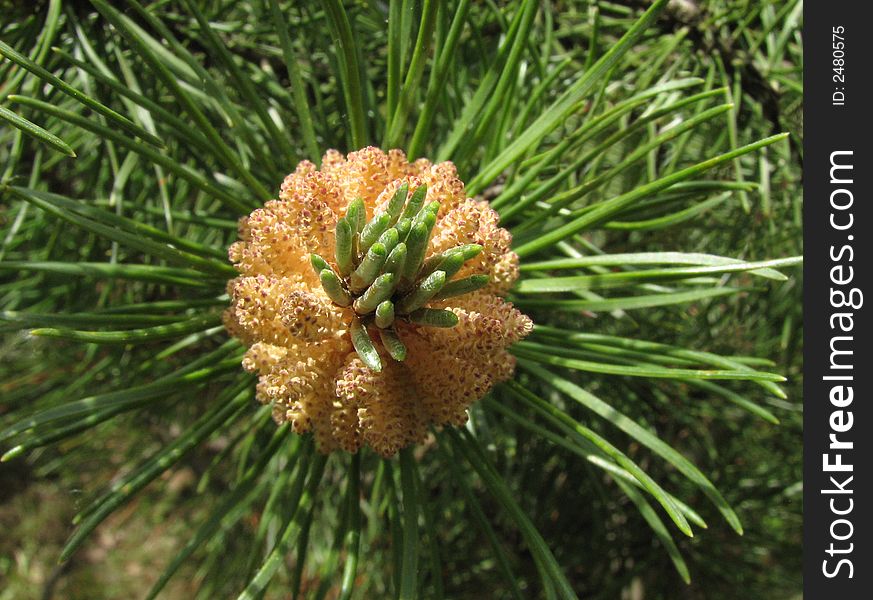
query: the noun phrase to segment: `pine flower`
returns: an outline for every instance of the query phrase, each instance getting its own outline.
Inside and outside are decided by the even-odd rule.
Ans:
[[[297,433],[313,432],[323,453],[339,448],[353,453],[366,443],[385,457],[423,440],[430,425],[461,425],[467,421],[467,409],[496,383],[511,377],[516,363],[506,348],[532,331],[532,322],[502,299],[518,276],[518,256],[510,250],[511,234],[498,226],[498,215],[483,201],[468,198],[452,162],[433,164],[423,158],[409,164],[403,151],[368,147],[345,156],[328,150],[319,169],[306,160],[282,183],[280,196],[240,221],[240,240],[229,248],[229,257],[241,275],[227,286],[232,304],[223,317],[227,329],[249,347],[242,367],[258,374],[257,399],[271,404],[276,422],[290,422]]]

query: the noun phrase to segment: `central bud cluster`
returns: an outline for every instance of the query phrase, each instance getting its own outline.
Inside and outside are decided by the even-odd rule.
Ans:
[[[407,350],[394,327],[397,320],[432,327],[455,327],[459,318],[451,310],[425,307],[428,302],[442,300],[475,291],[486,286],[489,280],[487,275],[477,274],[451,281],[467,262],[481,253],[484,248],[479,244],[465,244],[456,246],[424,259],[440,208],[439,201],[425,203],[427,186],[423,183],[409,196],[409,184],[405,181],[397,190],[384,210],[376,213],[370,221],[366,222],[366,208],[361,197],[350,203],[344,216],[338,220],[336,227],[335,258],[336,271],[318,254],[311,254],[311,262],[328,297],[339,307],[352,307],[351,338],[357,354],[366,366],[377,372],[382,370],[380,355],[368,330],[368,326],[374,325],[378,332],[379,340],[389,356],[396,361],[405,361]]]
[[[343,449],[353,453],[366,444],[384,457],[425,439],[431,427],[464,425],[469,406],[514,372],[515,361],[507,348],[530,332],[533,323],[504,299],[518,275],[518,256],[511,251],[511,234],[499,226],[497,213],[483,200],[469,198],[452,162],[408,161],[402,152],[369,147],[347,155],[329,150],[318,167],[305,160],[283,181],[279,196],[240,221],[239,240],[229,248],[229,258],[241,275],[228,283],[230,305],[223,316],[226,329],[248,347],[242,366],[258,375],[257,398],[270,406],[277,423],[290,423],[297,434],[313,432],[321,452]]]

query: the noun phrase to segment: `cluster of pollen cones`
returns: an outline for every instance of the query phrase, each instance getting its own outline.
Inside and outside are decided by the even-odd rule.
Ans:
[[[290,422],[296,433],[313,432],[322,453],[340,449],[355,453],[364,443],[383,456],[391,456],[403,447],[423,441],[430,426],[459,425],[466,423],[468,406],[485,395],[494,384],[512,376],[516,362],[506,349],[531,331],[531,320],[502,299],[518,276],[518,257],[510,250],[511,234],[498,226],[498,215],[483,201],[468,198],[452,162],[408,161],[403,151],[369,147],[345,156],[333,150],[325,153],[320,170],[306,160],[282,183],[279,200],[270,201],[240,221],[240,240],[229,248],[229,258],[241,274],[227,286],[232,301],[223,318],[228,331],[249,347],[243,362],[244,369],[258,373],[257,399],[272,406],[276,422]],[[478,289],[448,298],[435,294],[415,313],[454,314],[449,324],[435,327],[398,314],[389,327],[393,338],[399,339],[405,352],[399,357],[382,343],[378,326],[353,303],[342,306],[325,291],[312,255],[326,271],[348,271],[335,263],[337,222],[346,217],[349,206],[362,200],[368,222],[387,212],[398,191],[413,195],[418,188],[434,214],[421,262],[427,264],[459,247],[482,246],[452,275],[457,282],[475,276]],[[355,327],[372,343],[373,360],[365,361],[352,340]],[[401,307],[404,301],[398,290],[396,298]]]

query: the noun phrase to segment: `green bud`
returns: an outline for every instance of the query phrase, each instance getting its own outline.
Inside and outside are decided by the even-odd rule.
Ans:
[[[377,277],[375,280],[363,294],[354,301],[354,310],[359,314],[367,314],[374,311],[382,302],[389,299],[394,290],[395,275],[387,273]]]
[[[310,256],[310,260],[311,264],[317,275],[320,275],[320,271],[327,269],[332,270],[329,264],[320,255],[313,253]]]
[[[455,248],[464,255],[465,260],[469,260],[479,255],[483,251],[483,246],[479,244],[467,244],[459,246]]]
[[[376,372],[380,372],[382,368],[381,360],[365,326],[363,325],[358,317],[353,315],[351,325],[350,332],[353,345],[359,357],[367,367]]]
[[[489,277],[486,275],[472,275],[472,276],[452,282],[447,283],[434,297],[435,300],[440,300],[465,294],[475,291],[484,287],[489,283]]]
[[[428,241],[428,230],[425,223],[419,223],[411,229],[406,241],[407,247],[407,257],[402,276],[403,280],[408,283],[414,281],[416,275],[423,256],[426,250]]]
[[[428,211],[424,217],[423,217],[421,222],[426,226],[427,232],[427,239],[430,240],[430,235],[436,223],[437,218],[437,214],[439,207],[437,206],[436,210]]]
[[[391,218],[389,214],[384,213],[374,216],[372,220],[364,226],[360,236],[360,241],[359,252],[366,252],[379,238],[387,230]]]
[[[340,306],[349,306],[352,302],[351,296],[344,288],[341,281],[335,273],[330,269],[325,269],[320,272],[320,280],[323,288],[333,302]]]
[[[443,260],[437,269],[445,272],[447,280],[449,279],[457,273],[466,262],[462,253],[457,253]]]
[[[400,314],[408,314],[420,308],[425,304],[442,289],[446,282],[446,273],[442,271],[436,271],[422,281],[407,295],[398,302],[396,311]]]
[[[411,228],[412,224],[412,219],[406,218],[398,221],[394,228],[398,231],[400,241],[405,241],[407,238]]]
[[[413,227],[420,222],[425,222],[432,216],[434,224],[436,221],[436,215],[439,213],[440,203],[435,201],[430,203],[419,211],[413,220]]]
[[[451,311],[443,309],[439,309],[421,308],[409,315],[409,320],[413,323],[426,326],[441,327],[447,328],[454,327],[458,322],[458,318],[456,314]]]
[[[346,213],[346,218],[348,221],[352,228],[352,233],[360,233],[363,229],[366,223],[366,208],[362,198],[357,198],[348,205]]]
[[[374,243],[370,248],[358,267],[351,275],[350,284],[353,292],[359,292],[371,285],[381,271],[387,257],[387,253],[384,246],[378,243]]]
[[[417,278],[430,238],[431,232],[436,222],[436,213],[432,211],[422,211],[427,213],[420,222],[414,225],[407,240],[408,254],[406,264],[404,268],[403,279],[404,285],[408,285]]]
[[[412,194],[400,218],[412,218],[419,213],[424,203],[427,191],[427,186],[422,183]]]
[[[456,254],[460,254],[464,257],[464,261],[470,260],[479,254],[484,248],[478,244],[467,244],[454,247],[433,255],[425,261],[420,272],[421,275],[426,275],[438,269],[445,270],[441,268],[442,261]]]
[[[393,273],[399,278],[402,274],[407,257],[407,245],[403,242],[399,242],[389,254],[383,267],[383,272],[388,273]]]
[[[386,250],[390,253],[399,241],[399,234],[395,228],[389,228],[379,237],[378,242],[385,246]]]
[[[407,199],[408,193],[408,182],[403,182],[388,204],[386,212],[391,216],[391,224],[393,225],[399,219]]]
[[[337,222],[335,240],[335,257],[340,274],[345,277],[350,273],[353,266],[353,235],[352,228],[349,222],[346,218],[342,218]]]
[[[380,329],[379,332],[383,346],[392,358],[397,361],[401,362],[405,360],[407,352],[406,348],[394,329]]]
[[[393,323],[395,314],[394,305],[390,300],[385,300],[378,305],[375,312],[375,324],[380,328],[384,328],[388,327]]]

